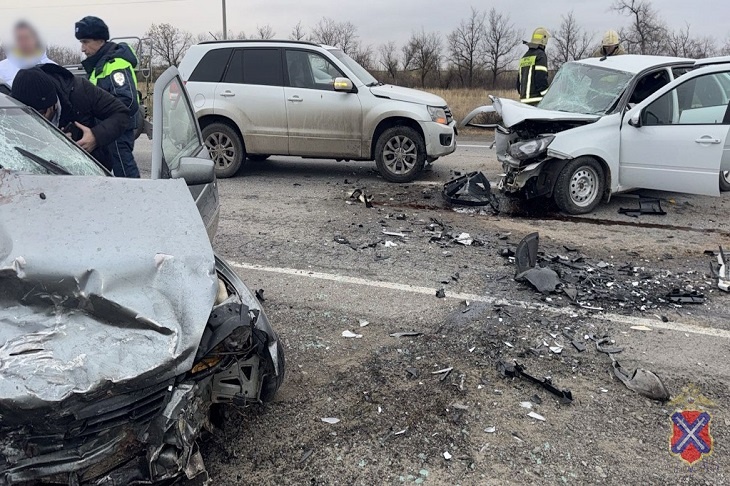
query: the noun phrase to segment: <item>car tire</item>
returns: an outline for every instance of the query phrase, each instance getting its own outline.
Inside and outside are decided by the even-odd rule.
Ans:
[[[268,360],[263,369],[265,376],[262,383],[260,398],[263,403],[267,403],[272,402],[284,379],[285,373],[285,355],[281,340],[277,338],[277,357],[278,375],[275,374],[272,364]]]
[[[730,171],[724,171],[726,172],[721,172],[720,175],[719,184],[721,192],[730,192]]]
[[[270,156],[271,155],[261,154],[248,154],[247,157],[250,161],[259,162],[261,162],[267,160]]]
[[[413,128],[405,126],[397,126],[385,130],[377,140],[375,151],[375,159],[378,170],[385,179],[391,182],[404,183],[413,181],[422,171],[427,158],[425,142],[423,136]]]
[[[243,141],[237,131],[229,125],[224,123],[213,123],[204,127],[202,131],[203,139],[211,157],[215,165],[215,173],[217,178],[228,178],[234,176],[239,170],[246,159],[245,149]]]
[[[602,165],[596,160],[590,157],[580,157],[569,162],[563,169],[558,176],[554,190],[554,199],[561,211],[573,215],[577,215],[590,213],[600,204],[605,190],[605,177]]]

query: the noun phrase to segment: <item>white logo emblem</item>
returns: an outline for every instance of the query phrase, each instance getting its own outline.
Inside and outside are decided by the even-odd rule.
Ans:
[[[114,73],[113,78],[114,82],[119,86],[124,86],[125,82],[125,77],[123,73],[121,72],[118,72]]]

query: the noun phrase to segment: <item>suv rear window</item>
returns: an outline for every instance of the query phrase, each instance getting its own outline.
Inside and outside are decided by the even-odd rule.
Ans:
[[[225,82],[230,83],[254,85],[283,86],[283,71],[281,53],[280,49],[239,49],[234,52],[228,71],[225,76]]]
[[[210,51],[205,54],[196,67],[190,77],[188,81],[197,82],[211,82],[215,83],[220,82],[233,49],[231,48],[224,48],[222,49],[215,49]]]

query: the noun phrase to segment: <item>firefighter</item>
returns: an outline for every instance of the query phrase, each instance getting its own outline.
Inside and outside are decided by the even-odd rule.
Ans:
[[[517,89],[520,95],[520,101],[527,104],[535,105],[541,101],[549,86],[548,75],[548,58],[545,51],[551,34],[543,27],[535,29],[530,42],[523,42],[530,48],[520,60],[517,84]]]
[[[123,135],[111,144],[110,149],[113,160],[113,174],[118,177],[139,178],[140,174],[133,154],[136,128],[138,123],[139,99],[135,69],[138,63],[135,53],[126,43],[117,44],[109,41],[109,30],[104,21],[97,17],[87,16],[75,24],[75,35],[81,44],[81,50],[87,57],[82,63],[91,83],[115,96],[130,112],[129,124]]]
[[[614,30],[609,30],[604,34],[601,47],[593,53],[593,57],[606,58],[612,56],[625,55],[626,52],[621,45],[618,32]]]

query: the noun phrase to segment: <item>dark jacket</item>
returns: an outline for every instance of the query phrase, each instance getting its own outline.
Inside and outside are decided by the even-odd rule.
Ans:
[[[134,70],[138,63],[137,57],[129,46],[125,43],[106,42],[97,53],[84,60],[82,64],[91,82],[119,99],[129,110],[131,116],[135,121],[139,106],[139,99]],[[124,62],[114,62],[119,60]]]
[[[549,87],[548,74],[548,58],[543,46],[531,46],[520,61],[517,85],[517,89],[520,95],[520,100],[525,103],[535,104],[540,101]]]
[[[44,64],[39,67],[52,78],[56,87],[61,109],[59,128],[72,134],[72,138],[77,141],[81,138],[82,132],[72,123],[77,122],[90,128],[96,139],[97,147],[91,155],[110,170],[112,163],[108,147],[113,141],[117,139],[128,129],[130,121],[129,110],[117,99],[105,91],[94,86],[87,80],[81,77],[77,77],[63,67],[53,64]]]

